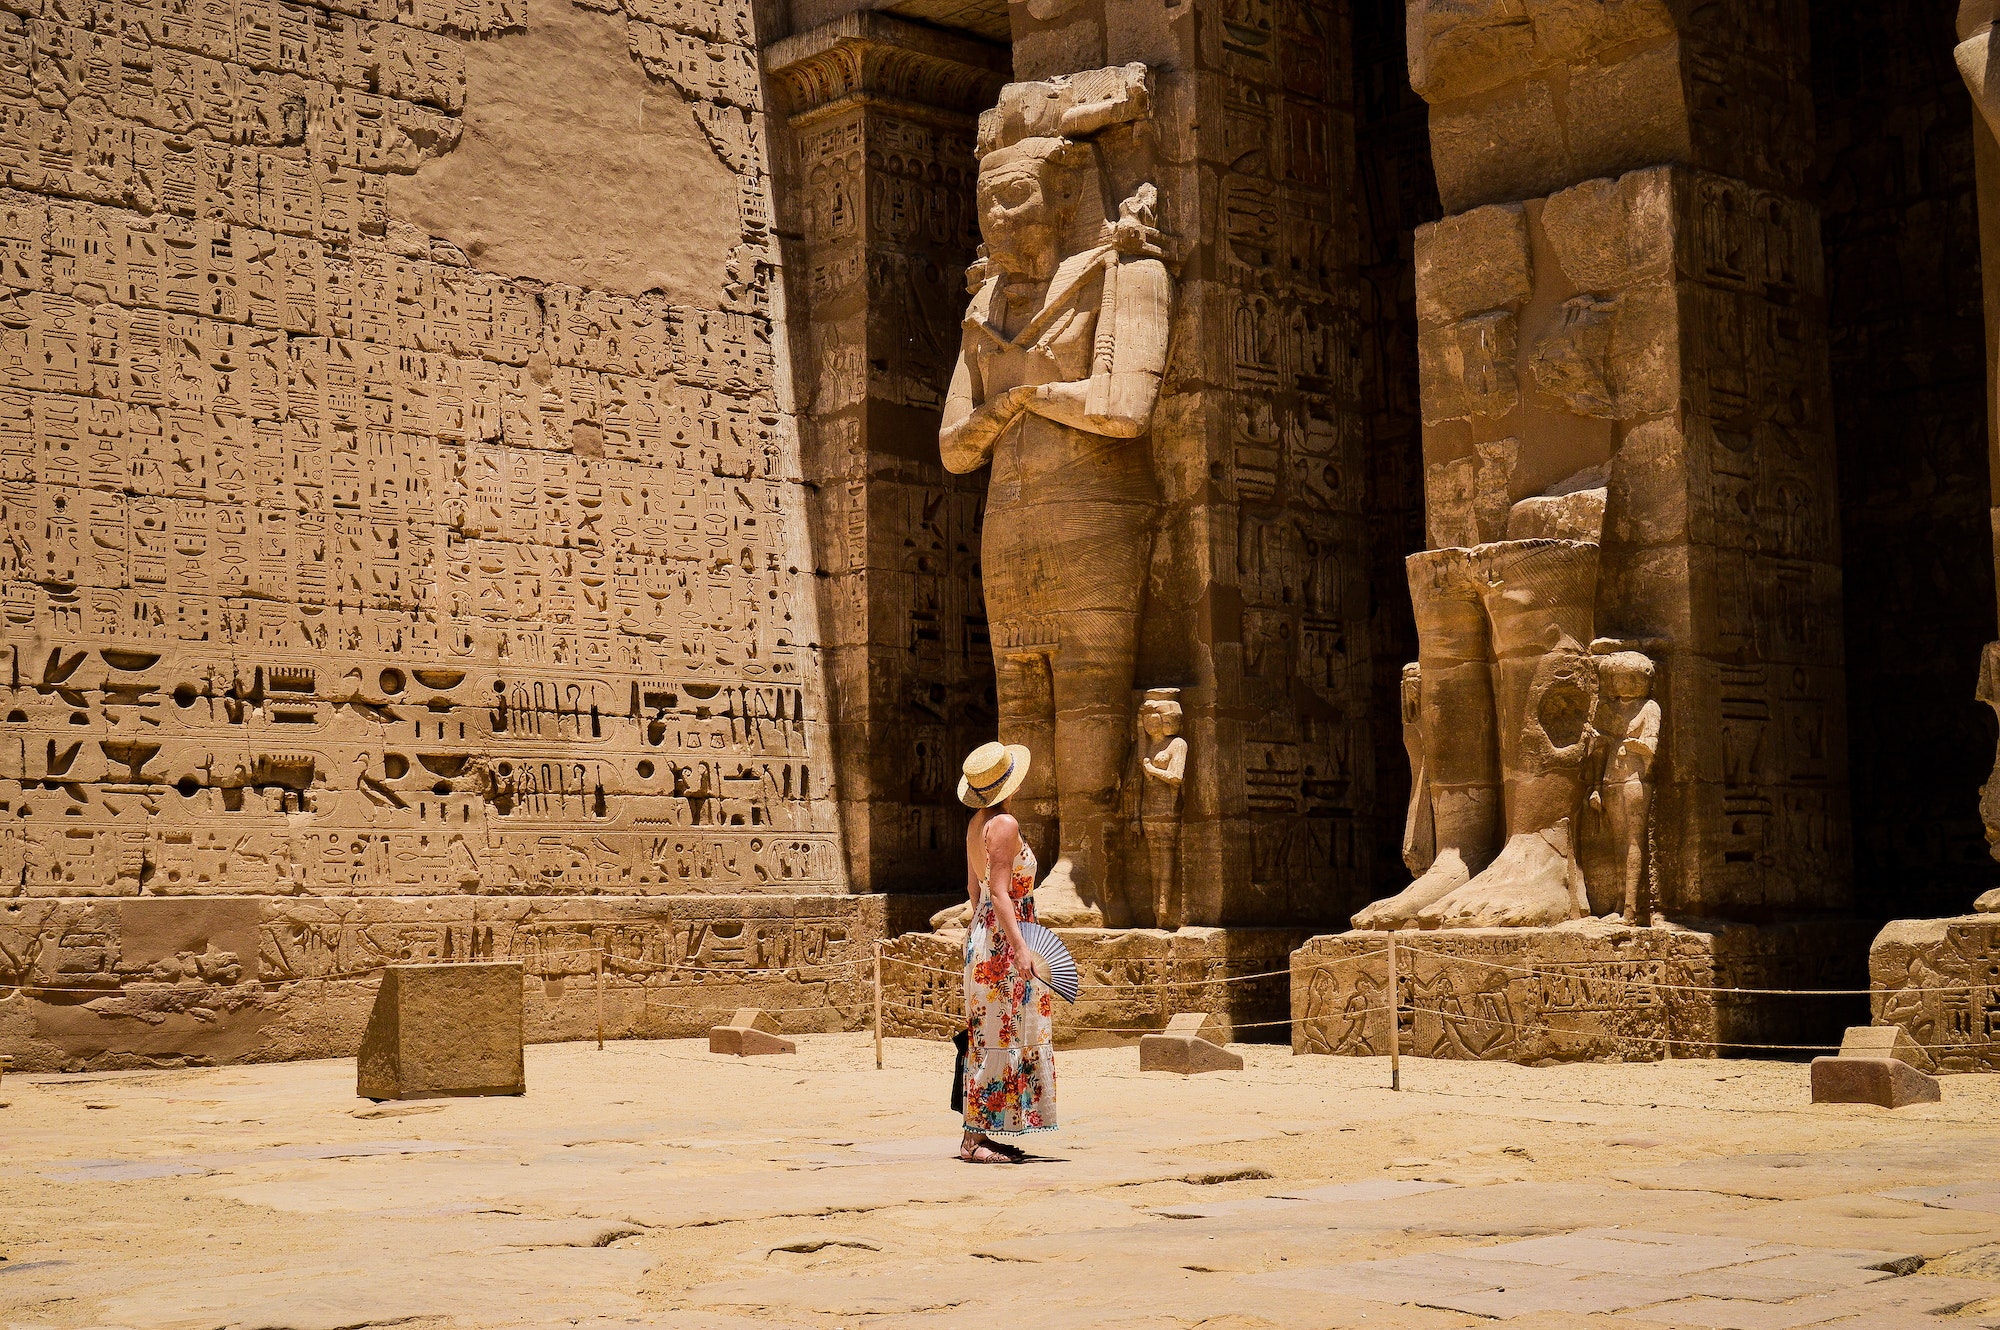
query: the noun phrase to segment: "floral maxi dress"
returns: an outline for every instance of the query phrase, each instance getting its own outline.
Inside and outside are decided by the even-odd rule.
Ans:
[[[964,1121],[966,1130],[990,1134],[1012,1134],[1052,1129],[1057,1125],[1052,1033],[1053,992],[1013,963],[1012,948],[998,920],[989,885],[982,897],[965,944],[964,991],[969,1040],[965,1074]],[[1019,922],[1036,921],[1032,893],[1037,865],[1032,851],[1024,842],[1012,866],[1008,887]]]

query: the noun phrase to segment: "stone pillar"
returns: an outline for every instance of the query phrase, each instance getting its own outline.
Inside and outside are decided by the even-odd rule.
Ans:
[[[976,247],[973,146],[977,112],[992,102],[1006,74],[1004,48],[869,11],[846,15],[773,44],[763,59],[786,118],[775,147],[804,469],[808,483],[839,800],[854,891],[955,891],[960,886],[963,818],[954,794],[960,758],[993,735],[992,669],[979,588],[978,549],[983,485],[944,473],[936,451],[937,428],[964,305],[963,275]]]
[[[1169,5],[1118,0],[1038,0],[1013,6],[1015,77],[1026,81],[1139,62],[1151,70],[1159,224],[1177,285],[1165,381],[1153,419],[1154,465],[1165,507],[1154,549],[1136,688],[1180,688],[1186,748],[1180,864],[1184,922],[1200,926],[1317,923],[1365,899],[1372,877],[1373,768],[1364,424],[1361,408],[1351,75],[1346,5],[1290,0],[1195,0]],[[1113,882],[1102,907],[1111,924],[1150,923],[1152,893],[1131,879]],[[1143,874],[1147,855],[1136,836],[1118,861]]]
[[[1676,913],[1726,917],[1843,907],[1849,890],[1840,581],[1817,212],[1804,196],[1814,148],[1804,0],[1710,4],[1641,0],[1616,6],[1480,5],[1411,0],[1411,80],[1430,105],[1432,149],[1447,218],[1419,232],[1418,266],[1429,544],[1439,550],[1555,539],[1602,544],[1584,615],[1551,640],[1507,646],[1489,612],[1502,677],[1509,651],[1642,650],[1657,663],[1652,695],[1663,713],[1652,777],[1650,880],[1659,904]],[[1370,923],[1557,923],[1569,915],[1559,891],[1542,892],[1537,911],[1495,904],[1523,881],[1513,786],[1528,773],[1507,767],[1507,848],[1489,875],[1471,858],[1500,850],[1497,837],[1467,852],[1472,894],[1403,903]],[[1603,811],[1579,798],[1573,810],[1547,809],[1540,830],[1570,863],[1574,912],[1606,913],[1617,851]],[[1504,678],[1495,687],[1501,765],[1522,726],[1562,749],[1560,716],[1524,715]],[[1426,721],[1472,733],[1449,706],[1433,715],[1431,666],[1425,663]]]

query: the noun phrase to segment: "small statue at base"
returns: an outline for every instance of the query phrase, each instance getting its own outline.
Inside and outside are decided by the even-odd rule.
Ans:
[[[1650,925],[1651,903],[1640,900],[1645,878],[1652,776],[1661,725],[1661,707],[1650,695],[1654,671],[1653,661],[1640,652],[1621,651],[1598,658],[1598,693],[1590,724],[1588,806],[1605,818],[1613,845],[1623,893],[1623,917],[1628,923]]]
[[[1154,926],[1163,929],[1178,929],[1183,921],[1178,869],[1178,849],[1187,743],[1180,733],[1183,715],[1178,689],[1152,689],[1147,691],[1140,713],[1143,785],[1140,796],[1140,823],[1146,846],[1154,897]]]

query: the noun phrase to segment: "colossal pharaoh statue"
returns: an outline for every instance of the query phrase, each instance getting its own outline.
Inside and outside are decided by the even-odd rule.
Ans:
[[[1165,359],[1171,287],[1153,224],[1155,190],[1150,183],[1119,184],[1100,137],[1116,136],[1147,114],[1148,92],[1143,65],[1047,82],[1011,84],[980,121],[978,199],[982,254],[968,276],[973,292],[940,432],[943,465],[958,474],[991,464],[982,551],[984,591],[998,681],[1000,737],[1029,747],[1035,759],[1017,806],[1029,838],[1045,843],[1053,819],[1058,854],[1037,898],[1044,921],[1099,925],[1120,786],[1132,733],[1132,698],[1141,616],[1159,504],[1148,439]]]

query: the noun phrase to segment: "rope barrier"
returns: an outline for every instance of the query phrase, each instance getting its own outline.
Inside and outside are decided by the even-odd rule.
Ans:
[[[1681,1046],[1694,1047],[1753,1049],[1763,1051],[1838,1051],[1838,1045],[1807,1045],[1744,1043],[1732,1041],[1708,1041],[1685,1038],[1665,1038],[1612,1032],[1608,1037],[1614,1041],[1631,1041],[1671,1047]],[[1527,1025],[1412,1004],[1400,1010],[1432,1015],[1466,1024],[1548,1033],[1559,1032],[1545,1022],[1538,1025]]]
[[[1934,985],[1860,989],[1783,989],[1677,984],[1537,966],[1519,966],[1459,955],[1404,943],[1399,950],[1454,964],[1461,964],[1523,976],[1539,976],[1653,991],[1739,996],[1828,997],[1885,997],[1903,994],[1982,992],[2000,986],[1991,984]],[[638,973],[713,975],[733,979],[779,977],[807,983],[828,981],[818,976],[852,970],[872,964],[871,958],[818,962],[796,967],[739,969],[639,960],[598,948],[539,954],[536,962],[603,956],[606,970],[616,975]],[[1162,989],[1228,985],[1317,972],[1386,956],[1387,947],[1355,955],[1313,959],[1293,969],[1191,978],[1166,978],[1148,983],[1083,983],[1083,992],[1156,992]],[[441,965],[492,963],[484,960],[423,961],[383,960],[359,969],[323,974],[297,975],[214,986],[275,988],[298,983],[378,979],[383,968],[406,964]],[[176,988],[177,982],[132,978],[113,986],[0,985],[0,992],[111,996],[138,987]],[[961,979],[962,968],[945,968],[884,952],[884,965]],[[586,971],[537,978],[583,978]]]
[[[1185,979],[1169,978],[1150,983],[1112,984],[1098,983],[1084,983],[1079,986],[1081,991],[1132,991],[1153,992],[1165,987],[1189,987],[1238,983],[1283,976],[1289,978],[1295,971],[1287,969],[1241,975]],[[963,968],[944,968],[897,956],[885,951],[883,963],[962,979]],[[1385,948],[1352,956],[1313,961],[1302,967],[1308,970],[1331,969],[1339,965],[1363,961],[1386,955]]]
[[[1683,985],[1596,975],[1583,976],[1574,971],[1531,966],[1516,966],[1448,953],[1405,943],[1402,950],[1450,962],[1524,975],[1537,975],[1567,978],[1587,978],[1590,982],[1667,991],[1763,996],[1883,996],[1901,993],[1945,992],[1970,992],[1996,987],[1988,983],[1943,986],[1852,989],[1809,989],[1805,990]],[[1647,963],[1635,961],[1628,964]]]

